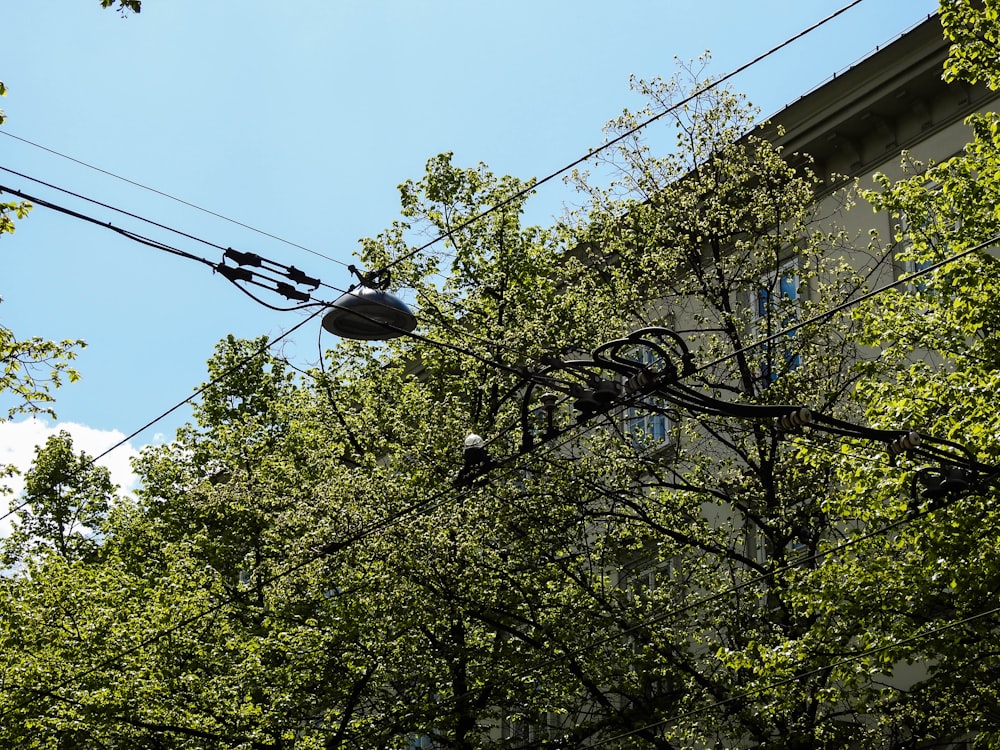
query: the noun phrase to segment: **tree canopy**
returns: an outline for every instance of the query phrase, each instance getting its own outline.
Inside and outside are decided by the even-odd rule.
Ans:
[[[25,495],[15,567],[2,581],[0,740],[9,746],[95,748],[622,748],[903,748],[964,739],[997,748],[997,522],[993,489],[969,475],[948,475],[966,490],[933,498],[914,491],[921,466],[903,452],[892,461],[864,441],[825,438],[754,415],[767,406],[794,404],[836,421],[923,432],[963,445],[983,467],[997,462],[995,259],[974,248],[996,233],[996,118],[988,114],[971,119],[973,142],[964,154],[865,195],[875,208],[897,217],[898,237],[868,246],[869,267],[848,263],[849,236],[816,207],[821,178],[751,132],[756,115],[739,96],[701,79],[701,60],[669,80],[633,81],[649,106],[608,123],[607,185],[582,172],[571,176],[586,205],[551,228],[522,225],[533,182],[454,164],[451,153],[429,158],[423,176],[400,185],[401,218],[361,244],[360,261],[415,292],[418,332],[377,344],[336,341],[312,370],[297,370],[260,340],[224,339],[215,349],[192,421],[169,444],[145,449],[134,465],[142,484],[133,497],[112,500],[113,488],[61,435],[38,452]],[[901,255],[916,262],[950,261],[900,289],[847,309],[872,271]],[[669,154],[654,153],[635,125],[664,110],[677,140]],[[957,46],[950,64],[954,74],[984,80],[993,59]],[[629,367],[676,390],[630,389],[618,375]],[[945,23],[980,23],[954,2]]]

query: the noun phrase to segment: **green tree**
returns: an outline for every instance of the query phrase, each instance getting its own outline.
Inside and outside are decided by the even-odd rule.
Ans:
[[[118,5],[117,10],[123,15],[130,11],[137,14],[141,12],[141,0],[100,0],[103,8],[110,8],[114,6],[117,1]]]
[[[902,288],[883,294],[862,312],[866,342],[881,349],[880,377],[865,382],[862,391],[872,423],[901,425],[954,441],[956,456],[995,466],[1000,455],[997,389],[998,348],[997,261],[993,248],[1000,226],[995,209],[1000,193],[997,170],[1000,165],[1000,116],[989,111],[969,117],[971,141],[961,154],[938,164],[904,159],[905,178],[897,182],[881,177],[879,189],[866,196],[875,209],[895,217],[894,248],[900,260],[927,271]],[[860,576],[860,584],[894,602],[893,611],[879,610],[885,643],[902,642],[885,658],[926,664],[927,673],[911,685],[886,690],[882,700],[893,709],[903,733],[917,741],[930,738],[974,736],[977,747],[1000,747],[1000,726],[996,718],[1000,702],[995,676],[1000,665],[993,645],[1000,620],[996,612],[998,522],[995,480],[988,472],[965,474],[972,491],[939,498],[901,486],[891,470],[854,477],[855,486],[877,512],[873,520],[900,513],[909,495],[918,516],[903,534],[881,547],[879,572]],[[944,71],[947,79],[968,84],[984,82],[995,90],[1000,83],[1000,65],[987,50],[1000,32],[996,2],[941,2],[941,21],[952,46]],[[927,638],[909,644],[907,636],[927,631]]]
[[[105,526],[109,505],[116,491],[107,468],[94,465],[93,460],[84,453],[77,454],[73,450],[72,438],[65,430],[48,438],[45,446],[36,447],[33,462],[25,477],[25,486],[11,532],[3,543],[7,565],[47,554],[55,554],[67,560],[91,559],[98,549],[100,536]]]
[[[958,540],[916,524],[865,546],[857,534],[907,511],[901,472],[861,472],[857,459],[766,422],[646,399],[628,410],[576,410],[597,368],[563,366],[638,325],[674,327],[695,356],[682,381],[692,391],[743,406],[796,402],[832,416],[860,418],[851,390],[879,366],[856,367],[859,321],[844,314],[784,336],[788,322],[827,312],[861,287],[865,269],[852,269],[841,256],[850,239],[813,215],[817,176],[789,166],[771,144],[747,134],[755,116],[731,92],[706,88],[697,77],[636,83],[650,106],[611,123],[611,138],[674,103],[675,151],[660,157],[635,138],[622,140],[606,160],[617,176],[607,188],[577,174],[587,211],[552,229],[521,226],[532,183],[433,157],[421,178],[401,185],[402,219],[361,243],[361,262],[414,292],[420,331],[376,346],[343,340],[324,355],[323,367],[299,378],[260,341],[221,341],[195,418],[170,445],[146,450],[136,465],[143,489],[111,512],[99,566],[54,557],[3,584],[10,624],[0,635],[4,674],[22,675],[0,699],[0,737],[10,745],[105,747],[397,748],[559,747],[672,748],[714,745],[776,748],[890,746],[904,730],[900,710],[933,719],[932,705],[905,704],[882,683],[898,661],[919,653],[891,647],[915,623],[898,614],[896,596],[929,596],[930,586],[906,590],[929,566],[918,554],[948,552],[949,572],[959,576]],[[493,468],[456,483],[468,433],[484,436]],[[671,438],[661,443],[633,429],[643,412],[668,416]],[[548,389],[557,396],[549,432],[539,396]],[[846,539],[855,542],[849,554],[816,556]],[[669,375],[670,346],[649,367]],[[869,498],[844,489],[879,479]]]

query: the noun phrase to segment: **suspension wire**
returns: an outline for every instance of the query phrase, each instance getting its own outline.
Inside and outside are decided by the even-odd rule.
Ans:
[[[569,171],[615,145],[623,141],[669,114],[689,104],[700,96],[710,91],[738,75],[863,2],[863,0],[854,0],[843,7],[719,78],[714,80],[677,102],[606,142],[600,146],[592,148],[587,153],[561,168],[540,179],[532,181],[529,185],[489,208],[460,223],[447,232],[442,233],[433,239],[394,260],[384,268],[388,269],[416,255],[434,245],[448,238],[450,234],[462,230],[520,198],[533,192],[540,186]]]
[[[0,134],[47,152],[108,176],[191,208],[287,245],[304,251],[324,259],[345,266],[349,265],[338,259],[323,254],[304,246],[239,221],[235,220],[172,195],[127,178],[24,138],[3,129]]]
[[[206,259],[167,245],[114,225],[109,222],[103,222],[93,217],[11,188],[0,184],[0,194],[8,193],[30,202],[71,217],[109,230],[138,242],[190,260],[196,261],[214,268],[216,264]],[[226,249],[216,245],[211,245],[219,249]],[[207,244],[213,244],[202,240],[198,240]]]
[[[224,251],[226,248],[188,233],[92,198],[0,165],[0,171],[25,179],[45,187],[132,218],[214,248]],[[7,188],[0,186],[0,191],[10,192],[24,199],[67,214],[69,209],[56,208],[51,204],[46,204],[33,197],[21,195]],[[73,217],[89,220],[79,214],[71,213]]]
[[[0,185],[0,193],[5,192],[57,212],[114,232],[126,238],[159,250],[207,265],[230,281],[242,292],[259,304],[272,310],[284,312],[295,311],[312,306],[335,307],[334,302],[311,299],[311,295],[299,291],[276,279],[242,267],[235,268],[224,263],[216,263],[85,214],[6,186]],[[513,366],[484,357],[470,348],[436,340],[417,333],[386,324],[358,311],[351,312],[369,322],[387,326],[395,332],[426,344],[449,350],[477,360],[494,368],[525,377],[526,368]],[[251,258],[258,263],[263,262],[281,265],[255,254],[245,254],[108,205],[61,188],[56,189],[199,242],[223,251],[224,257],[238,259]],[[292,307],[278,307],[264,301],[236,282],[245,281],[291,298],[303,300],[305,304]],[[353,294],[353,287],[343,289],[323,282],[318,279],[309,279],[316,284],[343,294]],[[369,299],[365,301],[391,309],[390,305],[380,301]],[[291,266],[284,275],[295,280],[291,273],[298,270]],[[275,286],[268,286],[255,280],[255,276],[270,282]],[[505,347],[522,357],[526,352],[510,347]],[[0,165],[0,170],[9,171]]]

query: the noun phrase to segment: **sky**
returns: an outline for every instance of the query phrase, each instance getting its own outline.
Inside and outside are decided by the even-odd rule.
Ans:
[[[0,77],[9,93],[0,103],[9,119],[0,129],[0,184],[91,217],[96,223],[39,206],[0,242],[0,322],[19,336],[87,341],[75,364],[83,379],[56,392],[58,420],[20,418],[0,425],[0,462],[27,468],[36,445],[61,428],[74,435],[74,446],[93,456],[130,437],[102,461],[126,490],[135,484],[127,462],[142,446],[167,441],[190,416],[190,406],[173,409],[206,380],[206,361],[225,336],[279,338],[303,320],[302,311],[280,312],[261,306],[200,263],[138,244],[100,225],[112,224],[211,261],[222,260],[221,247],[256,253],[345,290],[352,281],[347,267],[361,238],[375,236],[399,216],[398,184],[421,176],[427,159],[449,150],[460,167],[486,163],[494,173],[541,179],[559,171],[602,143],[604,123],[645,103],[629,90],[629,76],[669,78],[683,61],[711,52],[710,75],[726,75],[845,7],[853,0],[621,0],[614,4],[589,0],[304,0],[292,3],[257,0],[143,0],[142,14],[124,17],[92,0],[5,3],[0,31]],[[936,12],[937,0],[864,0],[728,81],[768,117]],[[280,353],[301,368],[316,365],[320,347],[334,344],[316,319],[282,340]],[[528,222],[548,226],[576,196],[558,179],[547,181],[527,205]],[[287,300],[256,289],[271,305],[288,306]],[[16,479],[7,483],[15,497],[22,486]]]

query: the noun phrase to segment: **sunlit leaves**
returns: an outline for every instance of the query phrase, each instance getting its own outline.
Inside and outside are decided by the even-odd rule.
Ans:
[[[55,400],[52,391],[66,381],[73,382],[79,378],[79,373],[69,364],[85,344],[80,340],[55,342],[36,337],[18,340],[10,329],[0,325],[0,397],[7,403],[2,407],[8,420],[17,414],[43,413],[54,415],[53,405]]]

